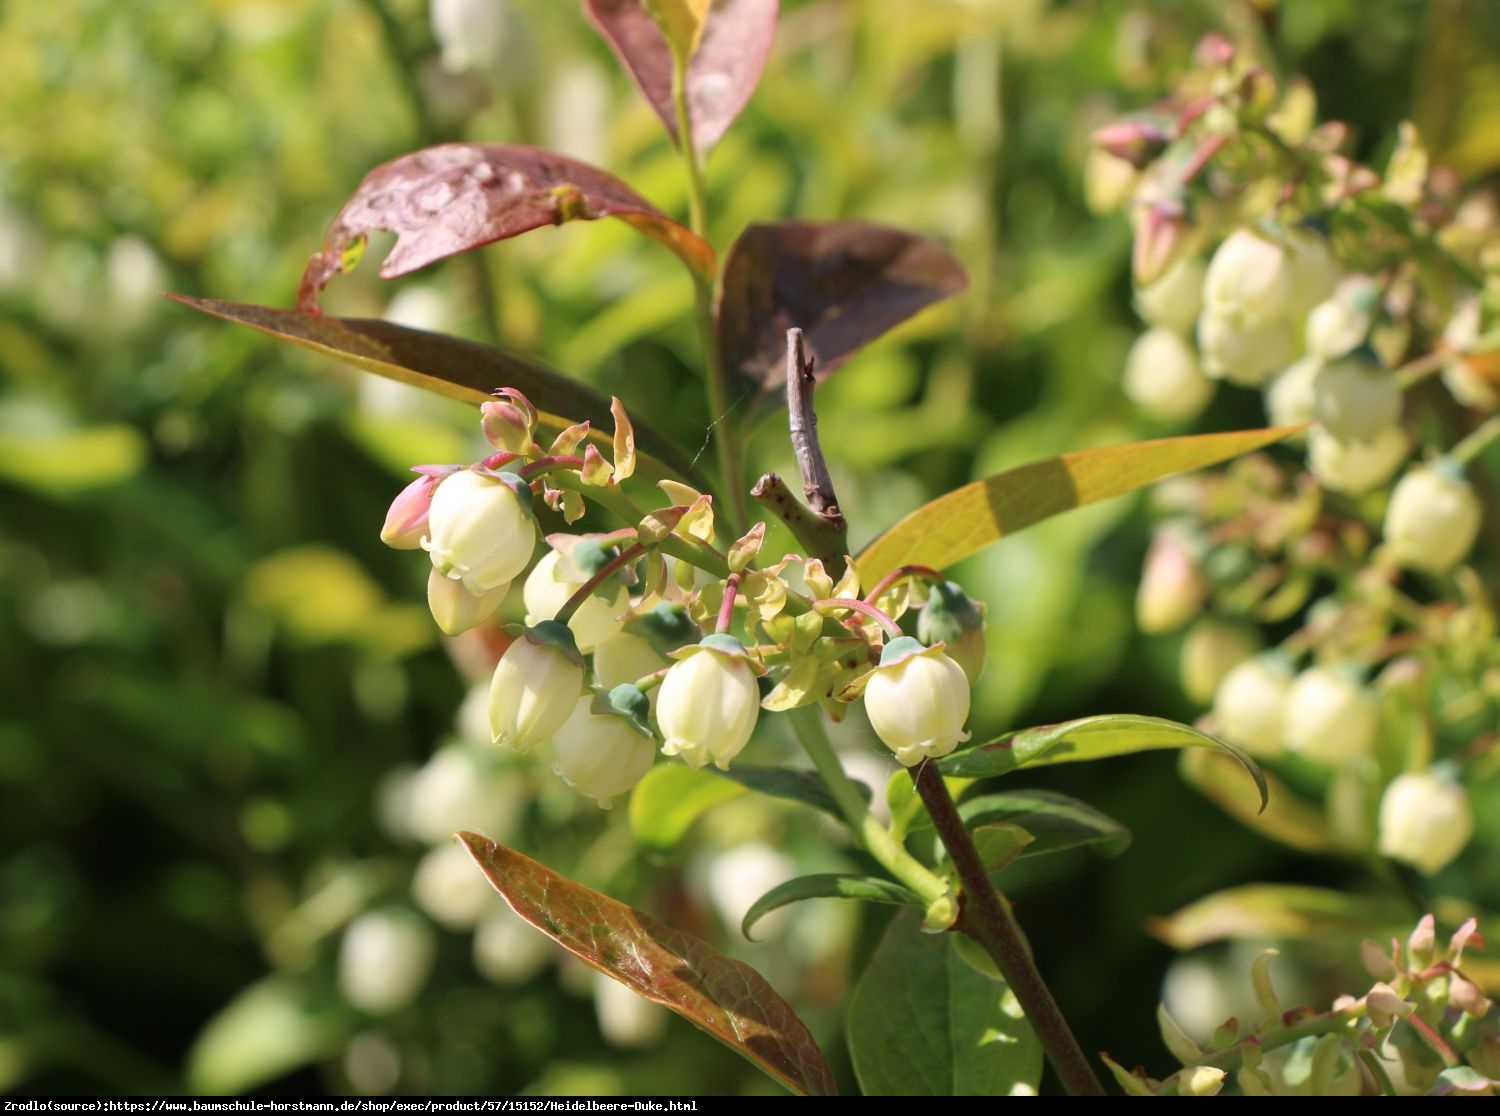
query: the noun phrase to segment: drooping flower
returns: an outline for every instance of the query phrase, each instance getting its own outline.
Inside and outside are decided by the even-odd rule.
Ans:
[[[1378,849],[1382,855],[1413,865],[1426,875],[1434,875],[1453,860],[1467,845],[1473,833],[1473,814],[1466,794],[1460,785],[1435,771],[1401,774],[1388,785],[1380,803]]]
[[[945,756],[970,735],[963,727],[969,714],[971,696],[968,679],[961,667],[945,654],[942,643],[927,648],[911,637],[897,637],[884,647],[880,665],[871,673],[864,690],[865,708],[875,732],[903,765],[914,766],[924,759]]]
[[[574,790],[597,801],[600,806],[608,808],[613,798],[632,789],[651,768],[656,754],[655,740],[646,726],[648,704],[645,694],[631,684],[622,684],[605,697],[611,705],[629,706],[630,712],[623,714],[612,708],[602,712],[594,710],[595,699],[588,695],[581,697],[564,723],[552,735],[554,769]]]
[[[523,587],[523,599],[527,610],[526,623],[533,624],[554,618],[559,610],[583,585],[593,571],[585,567],[577,571],[582,577],[570,577],[563,566],[564,555],[554,548],[543,556],[527,577]],[[573,613],[567,622],[575,637],[580,651],[590,654],[602,642],[621,630],[621,616],[630,608],[627,588],[617,580],[611,580],[601,589],[606,595],[594,592]],[[580,540],[599,553],[602,561],[609,556],[590,540]]]
[[[1386,549],[1400,566],[1439,575],[1446,573],[1466,557],[1477,536],[1483,512],[1479,501],[1468,482],[1455,470],[1440,464],[1435,466],[1418,466],[1408,471],[1395,486],[1387,510],[1384,526]]]
[[[477,596],[470,592],[462,581],[443,576],[436,568],[429,571],[428,595],[429,608],[437,625],[446,635],[455,636],[475,627],[494,616],[502,605],[508,593],[510,583],[504,583]]]
[[[536,542],[536,525],[530,510],[530,491],[518,477],[464,469],[445,478],[433,494],[428,514],[428,534],[422,543],[437,570],[445,576],[459,578],[476,597],[516,578],[530,561]]]
[[[1229,742],[1260,758],[1273,758],[1283,752],[1283,710],[1293,678],[1291,667],[1275,655],[1262,655],[1241,662],[1226,674],[1220,683],[1214,698],[1213,710],[1219,733]]]
[[[669,669],[661,685],[656,704],[657,722],[664,740],[662,754],[679,757],[693,767],[702,767],[711,761],[723,771],[750,740],[760,710],[760,695],[754,674],[742,646],[733,636],[717,634],[679,652],[680,659]]]
[[[1330,766],[1339,766],[1368,754],[1374,745],[1379,726],[1378,709],[1367,688],[1354,678],[1334,667],[1314,666],[1299,674],[1288,690],[1283,713],[1283,738],[1287,749]]]
[[[524,753],[553,734],[571,715],[583,684],[583,661],[569,628],[553,621],[544,621],[528,629],[510,645],[496,667],[490,687],[489,718],[493,741]]]

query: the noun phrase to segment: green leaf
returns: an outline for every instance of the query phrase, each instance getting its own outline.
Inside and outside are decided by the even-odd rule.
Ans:
[[[1131,835],[1124,826],[1085,803],[1066,795],[1046,790],[1021,790],[979,796],[959,804],[960,815],[970,829],[1001,824],[1019,826],[1031,835],[1033,840],[1021,853],[1027,856],[1098,844],[1106,855],[1116,855],[1129,846]]]
[[[1034,1092],[1042,1071],[1042,1051],[1012,992],[1004,983],[981,974],[958,955],[946,936],[921,933],[919,912],[903,912],[893,921],[853,994],[849,1014],[849,1041],[854,1068],[864,1093],[870,1096],[999,1096]]]
[[[659,851],[676,847],[699,816],[715,806],[746,793],[745,787],[709,771],[694,769],[680,763],[655,765],[631,792],[628,815],[633,834],[639,843]]]
[[[1136,490],[1171,475],[1202,468],[1271,444],[1303,428],[1291,426],[1229,433],[1180,437],[1073,452],[1025,465],[961,487],[917,509],[871,543],[855,561],[863,584],[871,584],[903,564],[921,564],[941,569],[971,555],[1000,538],[1068,510]]]
[[[590,440],[612,453],[613,418],[608,398],[537,363],[478,343],[370,319],[351,319],[170,293],[173,300],[215,316],[250,327],[282,340],[407,384],[476,405],[489,399],[496,388],[507,385],[521,390],[539,410],[541,425],[554,434],[584,419],[591,423]],[[632,419],[643,468],[657,477],[681,479],[704,491],[708,483],[672,442],[639,421]]]
[[[7,429],[0,438],[0,479],[30,491],[61,499],[116,485],[134,477],[147,462],[150,450],[146,439],[137,428],[123,424],[102,424],[75,429],[35,432]]]
[[[1241,750],[1187,725],[1155,717],[1125,714],[1096,716],[1065,723],[1031,728],[951,755],[938,763],[944,774],[973,778],[986,778],[1005,774],[1022,767],[1097,760],[1144,751],[1196,747],[1215,749],[1238,760],[1255,781],[1263,808],[1267,797],[1265,779],[1258,765]]]
[[[821,810],[842,820],[842,814],[822,778],[814,771],[736,764],[723,773],[716,770],[712,773],[720,778],[734,781],[751,790],[774,797],[790,800]],[[868,804],[872,797],[871,788],[855,780],[855,785]]]
[[[664,925],[648,915],[563,877],[537,862],[476,834],[465,832],[458,835],[485,874],[518,915],[548,935],[584,963],[616,979],[639,994],[678,1013],[801,1095],[836,1096],[834,1080],[807,1027],[756,970],[715,950],[702,940]]]
[[[193,1093],[216,1095],[238,1094],[267,1083],[299,1067],[332,1055],[343,1042],[342,1012],[332,1009],[316,1010],[309,1006],[301,989],[293,982],[273,976],[243,990],[206,1024],[195,1041],[187,1059],[188,1088]]]
[[[795,902],[818,898],[857,899],[885,904],[904,905],[925,909],[926,904],[919,896],[907,888],[887,879],[849,874],[821,874],[799,877],[782,883],[755,901],[744,916],[741,929],[745,937],[753,940],[751,928],[767,913]]]
[[[645,0],[645,5],[657,23],[674,53],[685,61],[690,58],[697,49],[708,15],[711,0]]]
[[[1265,775],[1267,798],[1259,802],[1235,765],[1224,756],[1193,748],[1182,753],[1179,768],[1185,780],[1227,813],[1249,827],[1299,851],[1324,854],[1344,853],[1329,831],[1324,811],[1317,805],[1306,800],[1273,775]]]
[[[1410,910],[1397,901],[1351,894],[1336,890],[1295,885],[1251,884],[1214,893],[1168,916],[1151,920],[1147,928],[1155,936],[1177,950],[1188,950],[1215,941],[1242,938],[1281,938],[1296,939],[1369,936],[1378,941],[1403,932],[1414,918]]]

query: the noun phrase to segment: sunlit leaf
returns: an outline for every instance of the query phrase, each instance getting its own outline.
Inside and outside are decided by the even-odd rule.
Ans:
[[[1215,941],[1240,938],[1284,938],[1371,937],[1380,942],[1405,931],[1414,917],[1411,909],[1393,899],[1356,895],[1331,889],[1283,884],[1252,884],[1211,894],[1166,917],[1153,919],[1147,926],[1152,934],[1174,948],[1185,951]]]
[[[612,447],[613,418],[610,398],[532,361],[478,343],[370,319],[348,319],[275,308],[173,294],[170,298],[206,313],[248,326],[284,341],[345,361],[355,367],[465,402],[483,403],[498,386],[519,388],[538,407],[543,428],[555,433],[582,419],[592,423],[591,438],[602,447]],[[668,440],[641,422],[634,422],[634,435],[643,471],[686,479],[700,489],[708,486],[687,457]]]
[[[697,770],[680,763],[655,765],[632,791],[628,811],[632,832],[639,843],[653,849],[664,850],[676,846],[699,817],[713,807],[747,792],[743,786],[705,770]]]
[[[754,902],[743,918],[742,931],[745,937],[753,939],[752,928],[766,913],[799,901],[820,898],[840,898],[924,908],[925,904],[919,896],[905,887],[886,879],[848,874],[821,874],[794,878],[775,887]]]
[[[150,451],[146,439],[137,428],[124,424],[103,424],[74,429],[32,432],[5,431],[0,440],[0,480],[38,493],[63,498],[119,484],[136,475],[146,463]]]
[[[864,1093],[871,1096],[1002,1096],[1033,1091],[1042,1073],[1042,1049],[1013,995],[1005,983],[982,974],[959,956],[945,935],[922,933],[920,912],[903,912],[893,921],[853,994],[849,1012],[849,1042],[854,1067]]]
[[[1021,790],[982,795],[959,804],[960,815],[968,827],[975,828],[1004,824],[1020,826],[1034,838],[1021,855],[1033,855],[1097,844],[1106,855],[1114,855],[1124,850],[1130,843],[1130,832],[1123,825],[1085,803],[1066,795],[1046,790]]]
[[[645,0],[646,6],[664,33],[673,50],[683,57],[690,57],[697,48],[707,19],[711,0]]]
[[[426,148],[397,158],[370,171],[330,225],[321,251],[313,254],[304,273],[298,296],[298,309],[315,311],[320,293],[334,276],[354,266],[370,232],[393,231],[398,239],[379,269],[382,278],[395,278],[452,255],[550,225],[617,217],[674,251],[697,272],[710,277],[716,268],[710,244],[657,210],[612,174],[557,153],[527,146],[454,143]]]
[[[540,929],[584,963],[617,979],[639,994],[674,1011],[753,1062],[795,1092],[805,1095],[835,1096],[835,1083],[809,1031],[788,1005],[753,968],[718,952],[702,940],[664,925],[648,915],[568,879],[529,858],[470,832],[458,836],[497,890],[523,919]]]
[[[936,242],[902,230],[855,221],[817,222],[786,221],[750,225],[728,251],[718,312],[718,341],[725,367],[751,391],[772,392],[777,403],[785,380],[786,330],[801,327],[807,354],[815,359],[817,374],[825,376],[856,350],[934,302],[965,290],[968,278],[954,257]]]
[[[1096,760],[1146,751],[1195,747],[1213,749],[1235,758],[1255,780],[1263,806],[1266,796],[1265,780],[1257,764],[1242,751],[1192,727],[1156,717],[1126,714],[1096,716],[1059,724],[1031,728],[953,754],[938,763],[944,774],[972,778],[984,778],[1002,775],[1022,767]]]
[[[291,981],[273,977],[259,982],[240,993],[208,1022],[194,1043],[187,1060],[187,1078],[191,1092],[214,1095],[232,1095],[260,1086],[308,1063],[322,1060],[336,1051],[343,1042],[346,1017],[342,1012],[326,1008],[320,1011],[311,1006],[303,988]]]
[[[924,564],[941,570],[1005,536],[1067,510],[1133,491],[1169,476],[1221,462],[1275,442],[1297,432],[1302,427],[1283,427],[1227,433],[1180,437],[1073,452],[1035,462],[965,485],[920,507],[872,542],[855,561],[863,583],[870,584],[902,564]]]
[[[764,67],[774,38],[779,0],[717,0],[712,6],[687,69],[686,87],[694,146],[701,152],[716,143],[749,101]],[[677,137],[677,117],[672,95],[672,53],[662,29],[640,0],[585,0],[589,16],[662,121],[670,135]],[[686,0],[670,0],[676,6],[683,6]],[[655,0],[664,7],[669,0]]]
[[[1185,780],[1235,818],[1251,828],[1300,851],[1325,854],[1341,852],[1329,831],[1323,810],[1302,798],[1272,775],[1265,775],[1268,799],[1263,805],[1236,765],[1228,757],[1197,749],[1188,749],[1181,755],[1180,768]]]

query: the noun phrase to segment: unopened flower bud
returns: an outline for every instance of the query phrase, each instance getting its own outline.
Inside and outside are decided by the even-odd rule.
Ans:
[[[1293,678],[1291,668],[1277,655],[1263,655],[1242,662],[1226,674],[1215,695],[1213,710],[1219,733],[1229,742],[1258,758],[1273,758],[1283,752],[1282,713]]]
[[[428,517],[428,536],[421,544],[429,551],[434,567],[443,575],[461,578],[466,588],[476,596],[516,578],[530,561],[536,543],[536,527],[529,505],[530,493],[523,483],[513,477],[499,477],[464,469],[445,478],[433,494]]]
[[[444,576],[435,569],[430,569],[427,598],[431,614],[441,631],[450,636],[456,636],[492,618],[499,611],[508,593],[510,583],[504,583],[477,596],[470,592],[462,581]]]
[[[1157,531],[1148,550],[1136,598],[1136,621],[1143,632],[1151,634],[1175,630],[1200,612],[1210,587],[1199,564],[1195,545],[1179,527],[1169,524]]]
[[[1206,264],[1200,255],[1184,255],[1169,267],[1153,282],[1135,287],[1134,305],[1143,320],[1154,326],[1164,327],[1182,335],[1190,334],[1203,304],[1203,282]]]
[[[1386,549],[1395,562],[1404,567],[1439,575],[1447,573],[1467,556],[1475,541],[1483,513],[1480,503],[1471,487],[1452,466],[1439,465],[1414,467],[1404,475],[1393,490],[1383,527]]]
[[[1144,206],[1137,211],[1132,259],[1132,273],[1136,284],[1149,284],[1157,280],[1191,246],[1193,229],[1188,217],[1185,204],[1174,199],[1162,199]]]
[[[1142,169],[1160,154],[1167,145],[1169,138],[1166,132],[1154,122],[1138,119],[1119,121],[1098,129],[1092,135],[1093,142],[1108,153],[1138,169]]]
[[[390,506],[381,533],[382,542],[395,549],[419,549],[428,529],[428,515],[434,491],[445,474],[438,472],[420,476],[405,487],[395,498]]]
[[[574,548],[572,577],[565,567],[562,554],[557,550],[551,550],[538,562],[523,584],[523,599],[527,610],[526,623],[533,624],[554,618],[559,610],[609,558],[592,540],[580,540],[580,545]],[[618,633],[622,627],[620,617],[630,608],[627,588],[617,579],[609,579],[577,608],[567,622],[575,637],[580,651],[589,654],[604,640]],[[584,562],[579,555],[590,547],[598,554],[598,561]]]
[[[497,450],[526,455],[533,447],[532,428],[529,418],[522,408],[508,400],[490,400],[480,405],[482,431],[487,442]]]
[[[1182,1096],[1216,1096],[1222,1089],[1227,1075],[1225,1071],[1217,1067],[1209,1066],[1195,1066],[1184,1069],[1179,1075],[1179,1086]]]
[[[1242,386],[1260,386],[1290,361],[1295,351],[1295,331],[1289,319],[1273,318],[1253,321],[1243,316],[1222,313],[1210,307],[1198,318],[1197,337],[1203,373],[1211,378],[1224,379]]]
[[[1378,709],[1367,688],[1345,673],[1330,667],[1316,665],[1298,675],[1287,695],[1283,714],[1285,747],[1289,750],[1331,767],[1341,766],[1370,753],[1373,748],[1379,725]]]
[[[1308,433],[1308,466],[1313,475],[1324,488],[1358,497],[1385,483],[1408,457],[1411,447],[1406,435],[1400,428],[1393,427],[1376,434],[1373,439],[1363,442],[1348,442],[1340,440],[1322,428],[1315,427]]]
[[[880,665],[871,673],[864,690],[865,708],[875,732],[903,765],[914,766],[925,759],[945,756],[971,735],[963,729],[969,713],[971,697],[968,679],[957,663],[946,655],[941,644],[929,648],[908,637],[897,637],[884,647]]]
[[[917,630],[919,640],[927,644],[944,643],[950,657],[961,666],[971,686],[976,684],[983,670],[987,651],[985,628],[986,605],[971,599],[956,582],[949,581],[934,588],[918,617]]]
[[[490,688],[489,715],[492,740],[524,753],[556,731],[573,711],[583,683],[583,663],[570,629],[553,621],[544,621],[530,628],[510,645],[496,667]]]
[[[1202,373],[1196,352],[1181,336],[1169,329],[1158,327],[1147,331],[1138,338],[1127,355],[1123,383],[1125,394],[1146,416],[1165,422],[1186,422],[1200,414],[1213,397],[1217,384]]]
[[[1416,866],[1424,875],[1434,875],[1459,855],[1472,837],[1474,825],[1472,811],[1466,794],[1461,786],[1437,772],[1403,773],[1389,784],[1380,803],[1378,849],[1383,856]]]
[[[606,698],[611,703],[629,704],[630,712],[623,714],[614,711],[596,712],[592,696],[580,697],[568,719],[552,735],[555,770],[575,791],[597,801],[601,807],[608,808],[613,798],[629,791],[642,779],[652,766],[656,753],[655,740],[645,726],[648,704],[645,694],[628,683],[614,688]]]
[[[434,951],[433,934],[428,924],[412,912],[400,909],[362,914],[351,922],[345,930],[339,953],[339,983],[345,998],[358,1009],[373,1014],[388,1014],[412,1002],[425,983],[431,968]]]
[[[1372,361],[1353,355],[1325,364],[1313,379],[1314,415],[1333,436],[1346,441],[1368,441],[1380,433],[1397,425],[1401,416],[1402,392],[1394,377]]]
[[[722,634],[706,636],[699,644],[680,650],[678,660],[666,673],[656,703],[658,725],[664,739],[662,754],[680,757],[695,769],[712,762],[723,771],[751,739],[760,709],[760,695],[755,676],[739,642],[732,636]]]
[[[1180,679],[1184,691],[1191,700],[1200,704],[1211,702],[1223,680],[1233,668],[1256,654],[1260,647],[1258,636],[1252,627],[1208,616],[1195,623],[1188,631],[1183,641],[1180,660]]]

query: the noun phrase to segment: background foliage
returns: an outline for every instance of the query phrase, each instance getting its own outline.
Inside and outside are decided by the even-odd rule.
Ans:
[[[472,415],[159,301],[159,289],[286,306],[328,219],[371,165],[432,141],[467,139],[541,144],[614,169],[669,214],[686,206],[676,161],[652,116],[573,5],[503,0],[504,40],[482,73],[444,71],[422,0],[17,1],[0,15],[0,451],[0,1090],[47,1091],[758,1092],[776,1087],[677,1018],[612,1027],[591,978],[544,955],[532,971],[476,971],[469,933],[412,913],[435,943],[435,966],[414,1002],[382,1014],[358,1009],[340,977],[340,934],[360,911],[413,906],[412,870],[434,837],[395,779],[446,745],[484,773],[488,819],[459,816],[567,873],[751,958],[805,1014],[827,1051],[839,1051],[850,973],[880,942],[879,916],[831,903],[805,905],[760,946],[740,940],[728,878],[823,864],[825,834],[806,817],[757,799],[724,804],[698,824],[691,846],[633,853],[624,809],[601,815],[532,765],[501,760],[454,714],[465,688],[424,614],[420,570],[378,544],[379,523],[409,461],[474,458]],[[1091,128],[1149,100],[1231,5],[1178,1],[788,3],[757,98],[707,168],[719,244],[754,219],[856,217],[913,227],[953,246],[974,286],[853,359],[820,395],[821,429],[857,545],[939,491],[1044,455],[1152,434],[1119,392],[1119,368],[1138,327],[1129,309],[1127,222],[1086,212],[1081,173]],[[1117,861],[1065,852],[1007,877],[1044,969],[1089,1051],[1107,1047],[1125,1066],[1163,1058],[1148,1020],[1171,955],[1143,926],[1211,889],[1253,879],[1340,884],[1342,869],[1254,838],[1184,787],[1168,759],[1149,757],[1044,776],[1127,824],[1136,841]],[[690,316],[692,290],[671,259],[625,228],[606,222],[543,231],[385,287],[368,266],[329,290],[330,313],[395,316],[530,353],[612,394],[695,453],[706,429]],[[1138,506],[1119,501],[1049,522],[966,564],[960,579],[990,605],[991,659],[974,711],[977,734],[1107,710],[1194,717],[1177,684],[1175,641],[1136,634],[1129,607],[1148,534]],[[1387,147],[1399,119],[1415,117],[1436,155],[1476,178],[1496,169],[1496,67],[1465,28],[1481,4],[1312,0],[1287,7],[1271,36],[1274,57],[1312,78],[1326,111],[1355,125],[1364,157]],[[1260,425],[1258,400],[1225,392],[1199,429]],[[751,443],[757,465],[791,472],[784,430],[772,419]],[[1307,1000],[1325,999],[1317,955],[1302,962]]]

